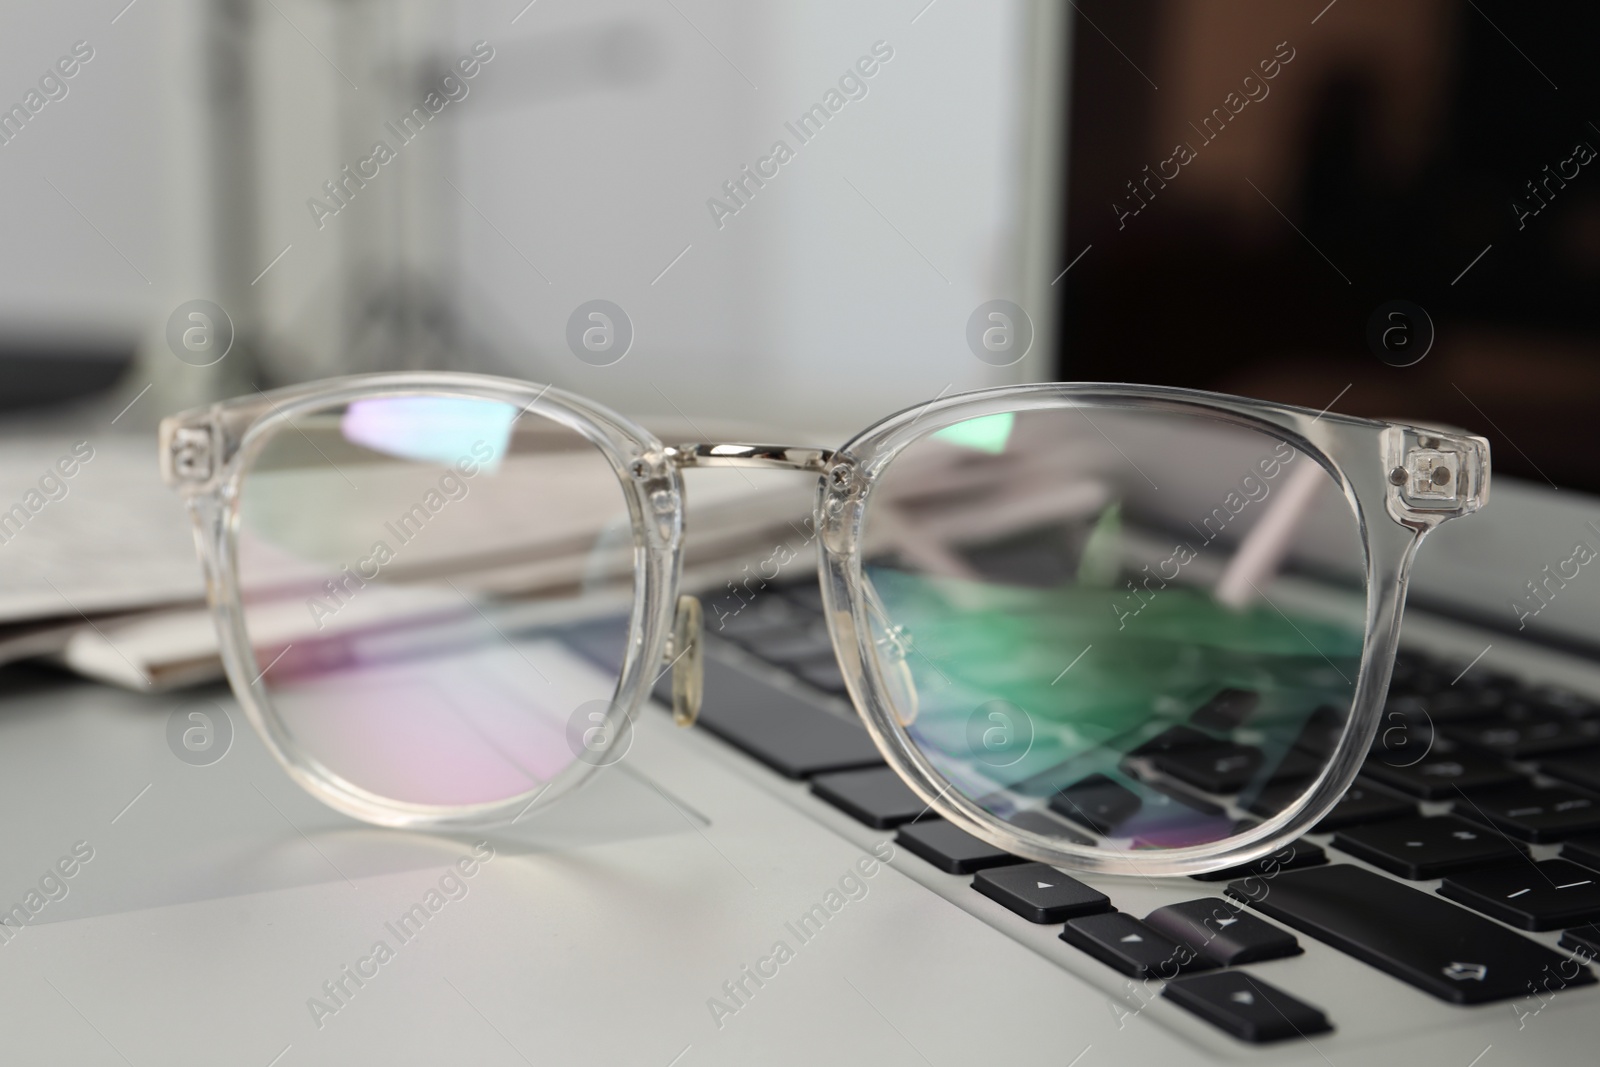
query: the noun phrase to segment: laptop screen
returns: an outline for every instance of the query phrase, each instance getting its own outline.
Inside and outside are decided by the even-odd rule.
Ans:
[[[1072,34],[1062,263],[1073,262],[1059,289],[1062,379],[1144,381],[1229,392],[1357,415],[1455,424],[1491,439],[1496,482],[1485,513],[1441,532],[1418,570],[1413,603],[1443,607],[1499,629],[1593,647],[1600,638],[1600,567],[1578,562],[1600,543],[1600,451],[1590,439],[1600,394],[1600,73],[1588,51],[1600,32],[1600,9],[1487,0],[1359,0],[1287,5],[1265,0],[1080,0]]]

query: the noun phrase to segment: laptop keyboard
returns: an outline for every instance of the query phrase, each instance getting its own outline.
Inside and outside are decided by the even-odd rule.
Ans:
[[[885,765],[861,724],[835,711],[846,690],[823,621],[819,590],[810,582],[765,590],[735,613],[707,621],[709,643],[727,642],[802,684],[785,685],[734,657],[707,656],[701,727],[786,778],[808,780],[814,795],[874,830],[895,829],[902,849],[1033,923],[1054,928],[1061,939],[1121,974],[1162,983],[1162,996],[1243,1042],[1265,1042],[1315,1033],[1337,1025],[1307,1000],[1316,990],[1280,990],[1247,969],[1252,963],[1301,953],[1296,933],[1314,938],[1449,1004],[1473,1004],[1529,996],[1555,973],[1567,989],[1595,982],[1585,962],[1600,948],[1600,707],[1578,694],[1528,685],[1516,678],[1402,650],[1394,671],[1385,721],[1403,721],[1422,758],[1400,760],[1376,747],[1360,778],[1308,837],[1248,866],[1194,877],[1195,888],[1218,882],[1223,892],[1156,908],[1145,920],[1118,910],[1114,899],[1052,867],[1005,853],[941,820]],[[1245,746],[1195,743],[1178,728],[1145,744],[1168,775],[1202,792],[1227,800],[1256,772],[1260,753]],[[1113,781],[1086,779],[1054,811],[1092,829],[1115,825],[1124,790]],[[1338,735],[1314,715],[1283,775],[1314,764]],[[1200,710],[1228,726],[1249,715],[1254,695],[1225,689]],[[1253,815],[1270,815],[1299,793],[1292,784],[1264,790],[1250,805]],[[1518,932],[1562,929],[1560,946],[1580,954],[1580,962]],[[1530,854],[1529,844],[1561,843],[1560,858]],[[1443,878],[1437,891],[1407,883]],[[1183,803],[1203,808],[1211,802],[1185,794]],[[1041,811],[1056,834],[1072,832]],[[1362,860],[1388,875],[1344,861]]]

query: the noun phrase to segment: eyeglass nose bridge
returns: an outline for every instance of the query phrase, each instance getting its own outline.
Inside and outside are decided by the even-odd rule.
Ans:
[[[727,442],[693,442],[664,446],[660,458],[675,469],[710,468],[734,468],[782,470],[816,474],[829,480],[834,490],[853,494],[859,483],[854,459],[845,453],[819,447]],[[701,658],[702,607],[697,597],[685,594],[678,598],[673,630],[666,645],[665,658],[672,673],[672,702],[676,725],[691,726],[698,716],[703,692],[703,670]],[[897,631],[888,635],[896,653],[905,654]]]
[[[753,468],[825,473],[835,461],[837,455],[833,450],[810,446],[792,446],[764,444],[700,442],[667,446],[664,450],[667,459],[677,468]]]

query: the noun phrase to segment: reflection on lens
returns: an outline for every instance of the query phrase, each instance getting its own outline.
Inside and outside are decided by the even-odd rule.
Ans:
[[[878,671],[905,678],[889,688],[892,701],[915,700],[914,716],[900,715],[912,740],[957,791],[1021,829],[1116,850],[1160,850],[1224,841],[1264,812],[1263,791],[1293,799],[1320,773],[1349,712],[1362,650],[1365,600],[1363,547],[1355,516],[1332,476],[1290,444],[1253,430],[1175,413],[1091,407],[991,415],[939,429],[898,454],[875,489],[867,520],[869,602],[876,628],[897,633],[901,648],[891,665],[880,650]]]
[[[634,582],[632,524],[618,478],[604,456],[577,432],[507,404],[463,398],[403,397],[365,400],[298,418],[267,440],[242,481],[236,554],[246,622],[260,684],[294,749],[350,784],[386,799],[426,805],[465,805],[501,801],[544,789],[575,764],[602,765],[621,726],[609,718],[579,746],[569,742],[569,725],[589,707],[609,708],[623,658]]]

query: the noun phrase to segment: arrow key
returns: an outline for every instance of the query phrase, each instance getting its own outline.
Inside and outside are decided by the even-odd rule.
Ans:
[[[1070,920],[1060,935],[1061,939],[1079,948],[1124,974],[1140,979],[1170,979],[1183,972],[1211,969],[1213,964],[1203,959],[1188,945],[1181,945],[1130,915],[1118,911]]]
[[[972,883],[974,889],[1034,923],[1060,923],[1072,918],[1113,910],[1107,896],[1045,864],[1028,863],[1019,865],[987,869],[979,872]]]
[[[1253,1043],[1271,1042],[1326,1032],[1332,1028],[1323,1012],[1246,972],[1224,971],[1213,974],[1183,978],[1166,984],[1163,996],[1239,1039]]]
[[[1202,898],[1157,908],[1145,920],[1146,924],[1176,941],[1194,948],[1201,957],[1223,967],[1296,955],[1303,951],[1292,934],[1242,910],[1239,906],[1218,898]]]

